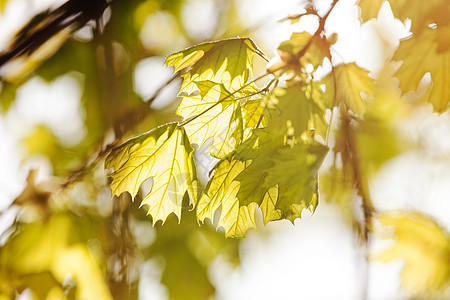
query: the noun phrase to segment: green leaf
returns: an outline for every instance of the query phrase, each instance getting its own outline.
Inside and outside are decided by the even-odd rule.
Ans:
[[[218,41],[205,43],[194,46],[168,56],[165,62],[167,66],[174,66],[174,73],[185,68],[190,67],[186,73],[182,75],[183,81],[180,91],[182,93],[190,94],[196,90],[196,86],[194,81],[202,81],[209,80],[223,84],[226,89],[232,92],[242,87],[251,75],[253,55],[256,53],[264,57],[264,55],[250,38],[234,38]]]
[[[342,102],[357,115],[362,115],[366,108],[366,104],[361,94],[362,92],[371,97],[374,93],[374,84],[373,79],[368,76],[368,71],[365,70],[353,63],[349,63],[347,64],[341,64],[334,67],[333,69],[322,81],[326,86],[326,99],[332,106],[336,106]]]
[[[206,150],[211,152],[212,156],[222,157],[235,148],[237,144],[241,142],[242,138],[242,116],[239,102],[222,84],[218,84],[211,81],[199,81],[194,83],[200,90],[200,94],[193,96],[185,96],[178,107],[177,114],[183,117],[183,122],[192,118],[192,120],[185,123],[184,127],[191,143],[196,144],[200,147],[211,138],[213,142]]]
[[[154,223],[161,219],[163,223],[168,215],[173,212],[180,218],[181,214],[183,196],[187,192],[189,196],[191,205],[196,203],[197,195],[196,173],[193,157],[193,150],[189,142],[184,129],[175,123],[169,123],[131,140],[113,150],[107,158],[104,166],[108,169],[113,168],[115,172],[110,175],[112,179],[111,188],[113,195],[118,196],[124,192],[129,192],[134,199],[142,183],[152,177],[153,182],[150,192],[144,198],[141,205],[147,204],[149,208],[148,212],[153,218]]]
[[[273,134],[280,135],[284,135],[291,127],[294,135],[301,136],[305,131],[307,134],[316,133],[325,139],[328,126],[325,117],[326,108],[322,101],[322,92],[316,87],[309,85],[303,86],[299,84],[294,85],[286,88],[277,88],[273,90],[269,97],[269,101],[270,105],[268,106],[269,114],[268,127]]]
[[[18,85],[3,81],[0,85],[0,111],[4,113],[8,111],[11,106],[11,104],[15,101],[16,97],[16,93],[18,88]]]
[[[378,218],[383,228],[375,233],[381,237],[395,239],[395,245],[379,254],[376,259],[385,262],[387,262],[398,259],[403,259],[405,263],[402,273],[402,283],[407,290],[413,293],[430,293],[444,291],[450,285],[450,266],[449,262],[450,252],[450,240],[449,233],[438,225],[435,221],[419,213],[394,211],[381,214]]]
[[[388,160],[398,155],[404,151],[409,147],[410,143],[399,131],[398,124],[405,114],[406,106],[404,101],[397,95],[381,92],[368,104],[367,109],[363,119],[358,122],[358,126],[355,131],[355,136],[357,144],[358,152],[361,164],[367,174],[375,171]]]
[[[254,211],[257,206],[263,207],[264,222],[286,218],[292,221],[299,217],[302,209],[307,208],[314,210],[317,204],[317,184],[316,175],[319,167],[328,150],[327,146],[311,141],[307,143],[299,141],[292,146],[286,145],[282,136],[275,138],[265,129],[256,129],[250,138],[241,145],[231,154],[219,162],[213,170],[214,175],[208,184],[204,193],[198,203],[197,214],[198,220],[203,222],[205,218],[213,219],[216,210],[222,205],[222,210],[218,225],[224,227],[226,236],[233,237],[243,237],[249,228],[255,228]]]
[[[400,81],[400,88],[405,92],[412,90],[416,90],[420,81],[427,72],[430,72],[432,80],[432,85],[426,96],[428,101],[432,104],[435,111],[441,113],[447,110],[450,99],[450,90],[448,84],[448,78],[450,78],[450,68],[449,64],[450,58],[450,51],[448,49],[439,49],[439,44],[438,40],[440,33],[440,29],[427,29],[418,37],[414,36],[401,42],[399,47],[392,60],[402,60],[403,64],[395,75]]]
[[[239,245],[240,241],[235,239],[225,239],[222,233],[217,232],[214,227],[206,225],[199,227],[196,219],[195,212],[183,208],[181,227],[174,215],[169,217],[164,225],[158,224],[155,227],[156,236],[155,240],[148,249],[143,251],[143,257],[152,259],[159,257],[163,258],[164,263],[162,269],[161,283],[165,285],[170,299],[178,300],[193,299],[204,300],[214,298],[215,290],[214,285],[208,273],[208,268],[215,259],[219,258],[231,264],[239,262]]]
[[[305,208],[314,210],[318,203],[317,182],[317,172],[328,150],[327,147],[313,140],[310,129],[315,117],[322,119],[326,127],[324,117],[325,111],[320,109],[318,105],[308,97],[304,86],[296,85],[286,88],[276,88],[269,97],[268,115],[266,128],[253,129],[251,136],[228,155],[220,161],[212,171],[214,175],[208,184],[197,206],[197,217],[200,222],[208,218],[212,220],[217,209],[223,207],[217,226],[224,226],[226,236],[235,237],[243,237],[249,228],[255,228],[254,210],[258,206],[262,207],[264,222],[286,218],[292,221],[301,216],[301,211]]]

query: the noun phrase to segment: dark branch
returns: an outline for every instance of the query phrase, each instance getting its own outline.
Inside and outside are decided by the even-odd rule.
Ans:
[[[0,53],[0,68],[9,62],[21,56],[29,56],[44,44],[63,30],[69,27],[72,33],[84,26],[91,20],[95,20],[101,17],[104,11],[110,4],[113,0],[69,0],[54,10],[48,10],[38,14],[34,17],[18,32],[8,48],[4,51]]]

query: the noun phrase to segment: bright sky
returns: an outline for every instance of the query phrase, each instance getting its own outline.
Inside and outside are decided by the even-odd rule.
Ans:
[[[257,233],[251,231],[243,242],[241,250],[242,264],[238,269],[232,269],[222,260],[217,260],[209,270],[218,290],[218,299],[224,300],[233,299],[359,299],[361,262],[355,249],[357,243],[349,227],[345,225],[336,208],[322,201],[313,217],[307,214],[293,226],[287,221],[271,223]],[[19,142],[34,125],[43,122],[53,129],[57,136],[79,139],[84,135],[82,126],[83,114],[80,108],[80,79],[68,74],[49,85],[38,79],[33,79],[20,89],[17,100],[6,117],[0,115],[0,209],[4,209],[21,192],[28,170],[34,166],[40,166],[42,178],[51,173],[49,162],[42,158],[34,159],[21,166],[21,160],[24,154]],[[450,168],[425,159],[418,153],[407,153],[387,164],[373,181],[372,195],[375,203],[381,209],[403,208],[420,210],[434,217],[450,229],[448,196],[450,192]],[[407,31],[399,21],[394,19],[388,5],[383,6],[379,19],[382,23],[377,25],[372,21],[361,27],[358,18],[358,9],[352,0],[341,0],[327,22],[328,33],[337,32],[339,36],[338,43],[333,46],[336,61],[355,62],[376,74],[388,54],[381,51],[386,43],[394,49],[398,44],[398,39],[407,35]],[[279,42],[289,38],[293,31],[306,30],[313,33],[317,26],[313,20],[306,18],[294,25],[275,22],[289,14],[294,14],[301,10],[301,1],[289,0],[282,1],[264,0],[244,0],[240,2],[242,9],[241,22],[248,25],[261,24],[260,29],[252,36],[271,57]],[[430,112],[417,113],[406,132],[413,138],[425,136],[428,140],[425,147],[430,151],[450,152],[450,140],[443,141],[439,136],[450,136],[450,118],[447,113],[439,117],[427,117]],[[370,267],[369,299],[400,299],[404,296],[399,288],[399,272],[402,262],[388,264],[372,263]],[[0,48],[3,48],[12,30],[18,27],[36,11],[40,10],[55,0],[39,1],[14,0],[6,9],[4,15],[0,16]],[[191,0],[183,13],[186,28],[194,33],[207,36],[212,8],[210,0]],[[142,62],[136,70],[136,89],[141,95],[150,96],[162,81],[149,86],[149,76],[157,70],[160,79],[171,74],[162,68],[162,58],[150,58]],[[157,281],[143,282],[141,299],[157,295],[162,299],[168,298],[163,288]],[[317,1],[322,13],[327,10],[331,1]],[[148,271],[151,277],[158,277],[158,271]],[[172,89],[165,97],[173,97]],[[192,14],[196,11],[196,18],[189,18]],[[378,250],[384,244],[375,244]],[[152,268],[151,262],[144,267]],[[165,104],[161,100],[156,106]],[[162,15],[157,18],[168,18]],[[8,223],[4,220],[2,226]]]

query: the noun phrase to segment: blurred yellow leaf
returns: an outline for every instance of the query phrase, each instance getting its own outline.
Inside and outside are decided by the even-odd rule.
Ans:
[[[388,0],[395,17],[403,21],[407,18],[411,19],[411,28],[414,33],[419,33],[426,28],[427,25],[434,23],[439,26],[448,25],[448,17],[450,13],[450,7],[447,0],[412,1],[406,0]],[[358,3],[361,9],[361,17],[364,22],[372,18],[376,18],[384,0],[360,0]]]
[[[75,224],[70,216],[66,214],[54,214],[46,221],[42,223],[37,222],[28,224],[20,224],[17,230],[21,234],[14,234],[0,249],[0,279],[8,280],[9,284],[15,284],[17,289],[30,288],[37,299],[53,299],[54,296],[61,295],[63,281],[68,277],[72,277],[75,281],[75,299],[112,299],[98,261],[93,260],[86,246],[79,238],[80,231],[79,224]],[[4,288],[1,284],[0,288]]]
[[[377,235],[383,238],[390,238],[395,240],[395,245],[391,248],[384,251],[375,258],[379,261],[387,262],[398,259],[403,259],[405,263],[402,273],[402,283],[406,289],[413,293],[431,293],[448,288],[450,283],[450,239],[449,234],[446,230],[441,228],[435,221],[419,213],[395,211],[382,214],[378,217],[383,229],[375,231]]]
[[[52,269],[57,278],[61,279],[61,282],[69,273],[76,282],[77,292],[76,296],[78,299],[112,299],[100,268],[92,258],[86,246],[80,244],[67,247],[57,253],[52,259]]]
[[[403,61],[402,65],[395,76],[400,79],[400,88],[405,92],[416,90],[420,81],[428,71],[431,75],[432,83],[426,96],[428,101],[433,105],[435,111],[441,113],[447,110],[450,99],[450,90],[449,86],[450,70],[450,51],[449,47],[442,49],[439,48],[440,44],[438,39],[441,32],[439,28],[437,29],[427,29],[419,36],[413,36],[406,40],[402,41],[392,60]]]

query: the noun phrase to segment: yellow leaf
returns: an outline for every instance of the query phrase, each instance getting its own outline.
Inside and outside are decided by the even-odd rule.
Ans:
[[[450,90],[449,86],[450,72],[450,49],[439,49],[439,43],[437,40],[441,32],[439,28],[437,29],[427,29],[422,34],[417,37],[413,35],[413,37],[401,42],[399,47],[392,60],[402,60],[403,64],[395,75],[400,81],[400,88],[405,92],[412,90],[416,90],[420,81],[427,72],[431,73],[432,84],[426,96],[428,101],[433,105],[435,111],[441,113],[447,110],[450,99]]]
[[[118,196],[124,192],[129,192],[134,199],[142,183],[151,177],[153,182],[150,192],[144,198],[141,205],[147,204],[149,207],[148,214],[152,215],[154,223],[159,220],[165,221],[168,215],[174,212],[180,220],[183,196],[187,192],[189,196],[191,205],[195,204],[197,197],[197,186],[195,169],[193,157],[193,150],[189,142],[183,127],[179,127],[176,123],[169,123],[131,140],[113,150],[108,157],[105,163],[107,169],[114,168],[114,172],[110,175],[112,179],[111,188],[113,195]]]
[[[419,33],[427,27],[427,25],[434,23],[440,26],[448,25],[448,17],[450,13],[450,7],[447,0],[412,1],[406,0],[390,0],[389,3],[395,17],[403,21],[407,18],[411,19],[411,30],[415,33]],[[360,0],[359,5],[361,9],[361,17],[364,22],[372,18],[376,18],[379,10],[384,0]]]
[[[264,224],[267,224],[268,222],[278,220],[282,218],[283,212],[279,209],[276,208],[278,199],[278,185],[277,185],[270,188],[265,195],[263,200],[260,206],[262,211]]]
[[[326,97],[328,101],[332,106],[337,105],[342,102],[357,115],[362,115],[367,107],[364,99],[361,94],[363,93],[371,97],[374,93],[374,84],[373,79],[368,76],[368,71],[365,70],[353,63],[349,63],[347,64],[340,64],[333,68],[332,72],[325,77],[322,82],[326,85]]]
[[[97,284],[106,282],[105,281],[99,266],[94,261],[85,245],[78,244],[59,251],[54,258],[53,256],[52,269],[57,278],[63,281],[66,276],[70,274],[76,282],[77,286],[77,290],[76,299],[112,299],[107,284]]]
[[[16,231],[0,249],[0,278],[3,279],[2,275],[7,274],[6,280],[10,284],[10,288],[21,289],[29,288],[40,299],[50,299],[62,294],[63,282],[69,276],[76,281],[75,299],[112,299],[109,289],[99,262],[92,258],[86,245],[82,230],[71,214],[60,213],[52,215],[43,223],[38,222],[25,224],[18,223]],[[0,291],[3,287],[0,282]]]
[[[218,41],[205,43],[194,46],[168,56],[165,62],[167,66],[174,66],[174,73],[190,66],[190,68],[183,76],[183,82],[179,92],[189,94],[197,90],[194,81],[204,81],[208,80],[223,84],[226,89],[232,92],[242,87],[251,75],[253,55],[256,53],[263,57],[265,56],[262,52],[250,38],[234,38]]]
[[[185,96],[178,107],[177,114],[183,117],[184,122],[193,117],[192,121],[185,123],[184,127],[191,143],[196,144],[200,147],[209,140],[212,139],[212,143],[206,150],[216,157],[222,157],[229,153],[242,139],[242,119],[239,102],[235,97],[226,90],[222,84],[217,84],[211,81],[200,81],[195,83],[201,91],[199,95],[191,96]]]
[[[382,3],[386,0],[360,0],[358,4],[360,8],[360,12],[361,19],[365,22],[369,20],[369,19],[376,18],[378,14],[379,8],[380,10]]]
[[[391,248],[384,251],[375,258],[379,261],[387,262],[398,259],[402,259],[406,262],[402,272],[402,283],[407,290],[413,293],[433,293],[448,288],[450,281],[450,242],[449,233],[444,230],[434,221],[419,213],[394,211],[385,213],[378,217],[383,229],[375,232],[380,236],[384,238],[390,238],[395,240],[395,245]]]

